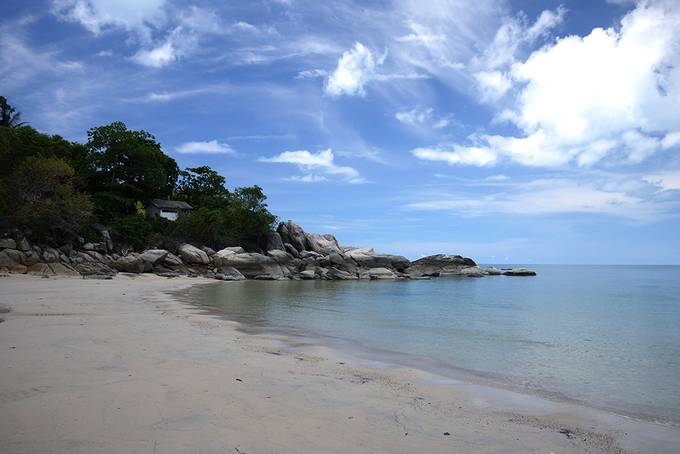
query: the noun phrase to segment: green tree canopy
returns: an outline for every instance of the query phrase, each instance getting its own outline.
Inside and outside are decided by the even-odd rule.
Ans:
[[[180,176],[176,188],[174,198],[185,201],[194,207],[201,207],[214,208],[225,207],[229,202],[231,194],[225,187],[225,178],[208,166],[200,166],[202,167],[188,168],[180,172]]]
[[[9,104],[7,100],[4,96],[0,96],[0,126],[4,126],[12,128],[16,128],[28,124],[25,122],[21,122],[21,113],[16,111],[16,109]]]

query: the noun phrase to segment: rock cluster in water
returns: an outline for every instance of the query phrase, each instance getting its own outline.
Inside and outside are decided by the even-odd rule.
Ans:
[[[412,262],[402,256],[375,252],[372,248],[349,247],[341,246],[333,235],[306,232],[294,222],[288,221],[280,224],[276,230],[269,233],[265,250],[257,252],[247,251],[241,247],[228,247],[218,251],[189,244],[182,244],[173,252],[163,249],[150,249],[140,253],[131,252],[124,255],[113,253],[109,233],[102,230],[102,243],[85,243],[78,249],[68,246],[57,248],[29,244],[26,239],[0,238],[0,271],[41,275],[110,276],[117,272],[134,273],[154,273],[167,276],[188,275],[203,275],[222,280],[258,279],[263,280],[293,280],[420,279],[450,275],[477,277],[492,275],[524,276],[535,275],[533,271],[522,269],[501,271],[495,268],[481,268],[470,258],[457,255],[432,255]]]

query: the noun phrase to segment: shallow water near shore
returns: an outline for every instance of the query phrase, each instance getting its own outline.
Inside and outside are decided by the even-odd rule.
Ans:
[[[298,342],[322,342],[371,360],[413,366],[451,377],[470,376],[550,396],[576,400],[593,406],[657,421],[680,423],[680,266],[579,266],[543,265],[532,267],[540,273],[535,277],[440,278],[429,281],[335,281],[229,282],[200,287],[191,292],[191,303],[219,311],[228,319],[242,323],[246,329],[278,331],[293,335]]]

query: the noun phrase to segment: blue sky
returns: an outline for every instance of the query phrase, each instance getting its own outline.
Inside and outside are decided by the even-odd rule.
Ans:
[[[363,1],[257,0],[247,2],[146,0],[54,0],[6,2],[0,22],[0,91],[38,129],[83,142],[88,128],[121,119],[131,128],[151,131],[182,167],[208,164],[226,176],[229,187],[260,184],[269,196],[270,209],[283,219],[294,219],[308,230],[335,234],[343,244],[371,246],[413,258],[437,252],[462,253],[482,263],[680,263],[680,4],[674,1],[428,0]]]

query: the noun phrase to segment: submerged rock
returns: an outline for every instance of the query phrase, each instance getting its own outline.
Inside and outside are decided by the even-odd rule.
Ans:
[[[425,257],[412,262],[409,267],[405,271],[408,275],[421,276],[459,275],[464,268],[476,267],[476,263],[472,259],[458,255],[437,254]]]
[[[508,276],[536,276],[536,272],[535,271],[524,268],[520,268],[518,269],[512,269],[504,271],[502,274]]]

